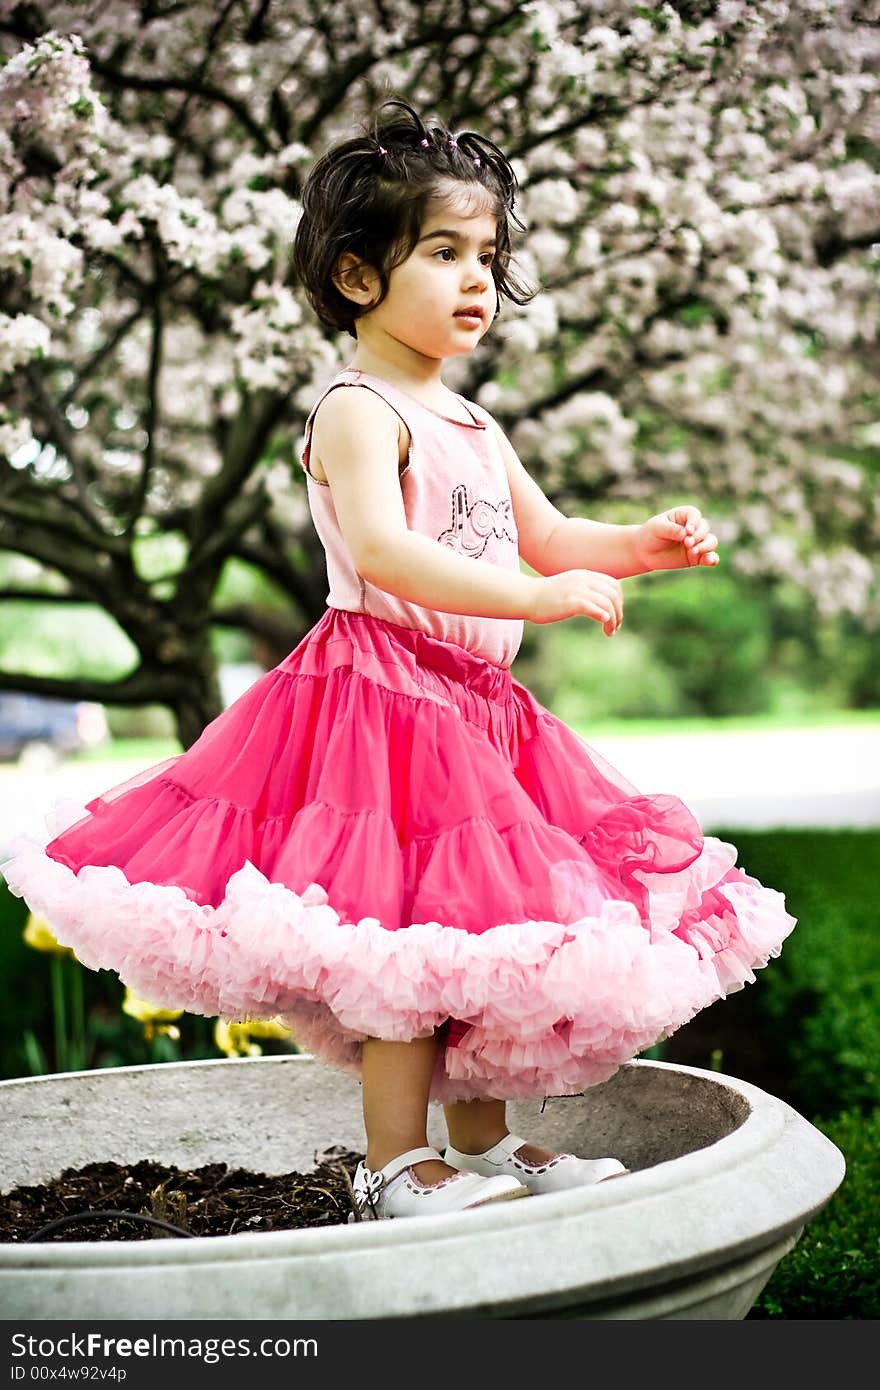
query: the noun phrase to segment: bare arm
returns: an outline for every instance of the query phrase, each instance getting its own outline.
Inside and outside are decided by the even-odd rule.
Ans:
[[[635,541],[640,525],[602,523],[591,519],[562,517],[561,521],[550,537],[545,555],[545,574],[553,574],[581,565],[587,565],[605,574],[619,579],[649,572],[649,567],[640,563],[635,554]]]
[[[496,425],[496,433],[507,471],[515,519],[520,539],[520,553],[532,569],[545,576],[580,568],[588,568],[618,579],[646,572],[646,567],[638,558],[634,547],[639,525],[620,525],[600,522],[585,518],[568,518],[551,503],[526,470],[506,436]]]
[[[311,444],[329,482],[339,525],[359,574],[370,583],[407,601],[446,612],[488,617],[528,619],[540,623],[580,614],[608,623],[611,631],[619,624],[615,593],[604,591],[613,581],[577,573],[550,580],[511,571],[474,558],[458,555],[429,537],[408,529],[398,473],[398,420],[386,403],[366,388],[350,387],[329,393],[316,413]]]
[[[674,506],[640,524],[607,524],[584,518],[566,518],[546,497],[527,472],[504,433],[495,425],[499,446],[506,465],[515,519],[520,539],[519,552],[533,569],[545,576],[595,572],[615,580],[660,570],[718,565],[717,539],[699,508],[691,503]]]

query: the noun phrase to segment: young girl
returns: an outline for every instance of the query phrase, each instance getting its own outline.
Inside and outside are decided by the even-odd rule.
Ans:
[[[617,1159],[554,1154],[507,1131],[505,1099],[578,1094],[745,982],[778,951],[794,924],[781,895],[735,867],[736,848],[706,835],[675,795],[642,795],[510,675],[525,621],[546,623],[586,614],[610,637],[622,624],[621,578],[654,570],[717,565],[717,540],[696,505],[673,508],[634,526],[565,518],[543,495],[488,412],[443,385],[443,363],[476,350],[505,297],[522,304],[529,296],[510,266],[516,180],[506,158],[489,140],[425,123],[402,101],[383,105],[370,132],[331,147],[308,176],[295,246],[296,270],[322,322],[356,339],[350,366],[329,383],[308,418],[302,456],[313,519],[327,554],[328,611],[293,652],[217,718],[190,749],[89,803],[85,815],[42,848],[21,837],[4,869],[8,882],[88,967],[114,969],[136,993],[166,1007],[234,1018],[281,1016],[308,1050],[361,1077],[367,1147],[354,1184],[358,1207],[384,1218],[454,1210],[603,1180],[625,1172]],[[449,1139],[444,1155],[427,1145],[428,1102],[443,1102]]]

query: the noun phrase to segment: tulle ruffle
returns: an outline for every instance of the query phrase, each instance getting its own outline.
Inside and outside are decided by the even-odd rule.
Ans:
[[[753,980],[795,925],[780,895],[735,867],[736,848],[702,833],[691,812],[675,796],[643,796],[502,669],[426,634],[330,609],[300,647],[211,724],[193,748],[73,811],[48,846],[20,836],[3,871],[9,883],[90,968],[111,968],[138,994],[168,1008],[228,1018],[282,1017],[304,1048],[356,1073],[365,1036],[403,1040],[449,1029],[431,1094],[436,1099],[573,1094],[610,1076],[621,1063],[675,1030],[708,1004]]]
[[[357,1074],[360,1042],[369,1035],[400,1040],[427,1035],[451,1017],[467,1025],[444,1051],[444,1070],[435,1077],[434,1099],[449,1100],[480,1095],[515,1097],[572,1094],[608,1078],[625,1061],[692,1018],[699,1010],[745,983],[778,949],[793,923],[774,890],[729,881],[717,891],[737,906],[736,931],[726,930],[723,948],[709,953],[671,933],[647,934],[632,904],[605,900],[597,914],[568,925],[544,921],[499,925],[479,935],[432,922],[391,933],[373,918],[348,923],[333,909],[324,890],[313,884],[301,895],[268,880],[249,862],[231,877],[223,903],[217,908],[195,904],[180,888],[129,882],[117,867],[85,867],[76,875],[33,843],[20,844],[9,885],[52,923],[60,943],[71,946],[84,965],[97,969],[110,965],[138,995],[188,1012],[229,1017],[282,1017],[305,1048]]]

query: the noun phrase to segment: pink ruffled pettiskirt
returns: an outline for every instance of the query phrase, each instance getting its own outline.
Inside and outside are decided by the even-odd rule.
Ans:
[[[294,651],[210,724],[192,747],[90,802],[46,847],[20,835],[3,870],[8,883],[87,967],[113,969],[136,994],[164,1007],[233,1019],[281,1017],[302,1047],[357,1074],[364,1037],[406,1040],[446,1027],[432,1092],[433,1100],[574,1094],[609,1077],[619,1066],[746,982],[778,952],[794,924],[782,897],[735,866],[736,848],[703,833],[691,812],[673,795],[641,795],[590,746],[537,702],[508,672],[446,641],[372,617],[331,608]]]

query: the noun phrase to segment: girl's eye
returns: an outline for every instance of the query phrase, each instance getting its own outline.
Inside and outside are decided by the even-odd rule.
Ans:
[[[439,249],[433,253],[434,258],[442,258],[445,263],[449,263],[454,260],[455,254],[453,248],[449,247]],[[489,267],[492,265],[494,258],[494,252],[485,252],[480,254],[479,260],[484,266]]]

